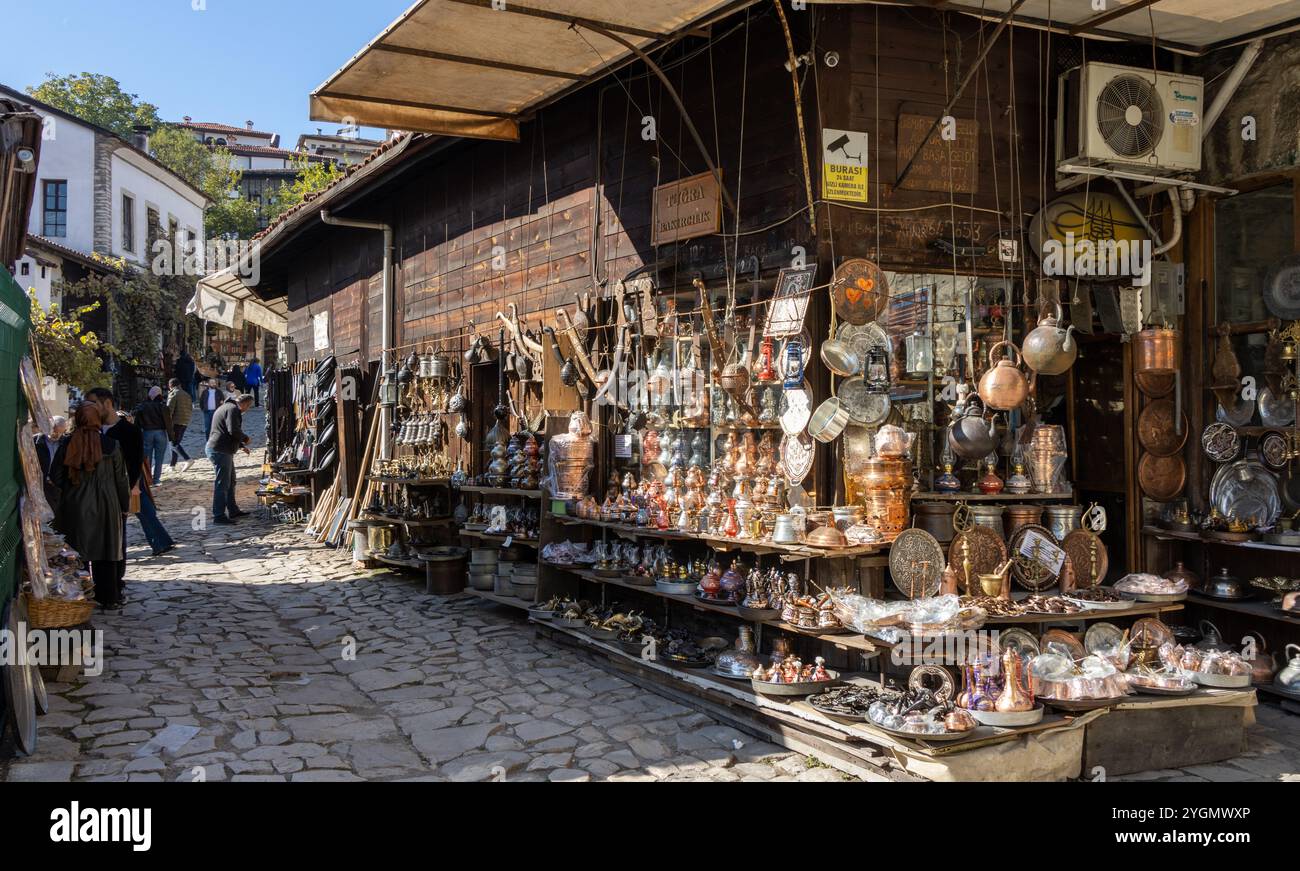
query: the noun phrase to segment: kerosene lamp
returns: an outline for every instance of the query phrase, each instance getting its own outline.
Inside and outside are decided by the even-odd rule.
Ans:
[[[876,394],[888,394],[890,390],[889,363],[888,356],[884,348],[874,344],[868,349],[864,377],[867,391]]]

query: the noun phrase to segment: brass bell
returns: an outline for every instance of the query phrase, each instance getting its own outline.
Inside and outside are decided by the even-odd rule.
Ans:
[[[1289,337],[1283,340],[1279,354],[1279,358],[1284,361],[1293,362],[1297,359],[1297,349],[1295,340]]]

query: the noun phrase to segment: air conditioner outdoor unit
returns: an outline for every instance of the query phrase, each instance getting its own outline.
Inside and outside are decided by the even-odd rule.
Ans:
[[[1201,168],[1201,123],[1204,110],[1204,80],[1198,77],[1102,63],[1088,63],[1063,73],[1058,79],[1058,110],[1056,130],[1056,166],[1067,165],[1104,167],[1162,175],[1196,172]],[[1066,186],[1084,181],[1082,175],[1059,179]]]

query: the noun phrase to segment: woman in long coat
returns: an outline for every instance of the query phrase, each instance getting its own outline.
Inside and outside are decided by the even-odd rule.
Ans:
[[[90,564],[96,599],[105,608],[120,608],[125,568],[124,532],[123,514],[129,510],[129,485],[124,457],[115,440],[101,433],[101,412],[96,404],[87,401],[76,408],[74,432],[58,449],[50,472],[62,493],[55,527],[64,534],[69,544]]]

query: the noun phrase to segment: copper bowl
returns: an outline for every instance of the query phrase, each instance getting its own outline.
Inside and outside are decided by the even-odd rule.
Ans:
[[[842,548],[848,546],[848,542],[843,533],[833,525],[827,524],[817,528],[807,535],[805,542],[809,545],[822,548]]]

